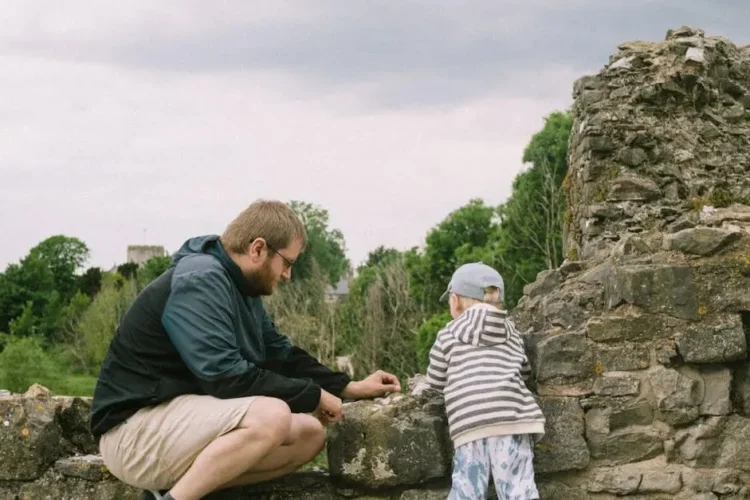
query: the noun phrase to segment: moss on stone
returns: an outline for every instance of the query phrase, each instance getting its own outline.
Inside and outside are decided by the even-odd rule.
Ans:
[[[716,187],[712,192],[710,198],[711,205],[718,208],[724,208],[729,206],[736,200],[730,191],[724,188],[720,187]]]

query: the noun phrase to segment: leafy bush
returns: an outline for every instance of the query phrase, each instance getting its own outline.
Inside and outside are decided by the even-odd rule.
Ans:
[[[39,383],[46,386],[60,379],[57,367],[53,361],[45,352],[39,339],[35,337],[28,337],[8,336],[5,341],[5,347],[0,355],[0,387],[15,392],[25,392],[32,383]]]
[[[439,332],[452,318],[449,311],[434,315],[425,321],[417,330],[416,343],[415,349],[416,349],[420,372],[425,372],[429,364],[429,353],[435,341],[436,337]]]

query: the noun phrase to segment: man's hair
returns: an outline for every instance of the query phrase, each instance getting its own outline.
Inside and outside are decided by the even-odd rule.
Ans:
[[[302,242],[302,249],[307,245],[307,235],[303,222],[287,204],[279,201],[261,199],[252,203],[230,222],[221,237],[222,244],[226,250],[240,254],[245,253],[254,240],[262,237],[273,250],[280,250],[288,247],[294,240],[299,238]]]
[[[490,286],[484,289],[484,296],[482,301],[460,295],[456,295],[459,310],[463,311],[477,304],[484,303],[492,305],[499,308],[502,308],[502,299],[499,287]]]

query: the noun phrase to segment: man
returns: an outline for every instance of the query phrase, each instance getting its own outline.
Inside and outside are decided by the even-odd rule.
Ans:
[[[236,217],[221,235],[192,238],[174,255],[171,267],[141,292],[123,318],[103,362],[93,400],[91,427],[108,470],[124,482],[152,492],[154,498],[196,500],[217,489],[266,481],[289,473],[316,457],[325,442],[324,426],[342,418],[342,399],[366,399],[401,390],[396,376],[379,371],[356,383],[343,373],[332,371],[278,333],[266,313],[261,297],[272,293],[279,281],[291,279],[292,267],[306,245],[305,227],[289,207],[278,201],[256,201]]]

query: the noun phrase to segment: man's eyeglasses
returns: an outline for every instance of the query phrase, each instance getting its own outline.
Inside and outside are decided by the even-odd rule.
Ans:
[[[266,243],[268,249],[278,255],[284,260],[285,264],[285,269],[290,269],[295,263],[296,262],[290,260],[278,251],[271,246]]]

